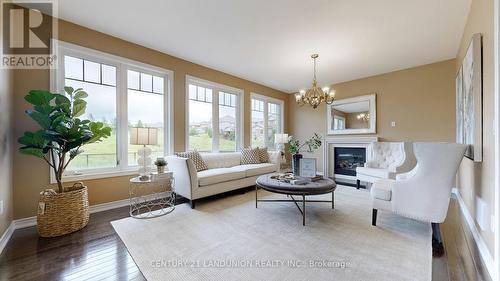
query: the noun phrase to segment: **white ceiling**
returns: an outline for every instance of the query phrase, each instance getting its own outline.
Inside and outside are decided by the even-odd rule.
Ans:
[[[167,0],[151,0],[147,1],[129,0],[61,0],[59,4],[59,17],[72,22],[178,57],[287,92],[294,92],[310,86],[312,75],[312,61],[309,54],[318,53],[318,83],[322,85],[346,81],[452,58],[456,55],[470,5],[470,0],[250,0]]]
[[[341,112],[348,113],[352,113],[365,112],[369,110],[369,101],[360,101],[362,102],[358,102],[346,103],[338,105],[334,105],[334,109],[335,109]]]

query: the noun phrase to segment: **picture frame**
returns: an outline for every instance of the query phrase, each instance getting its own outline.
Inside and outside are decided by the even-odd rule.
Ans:
[[[300,167],[299,176],[302,177],[306,177],[311,178],[316,176],[316,159],[314,158],[302,158],[298,161],[300,161]]]
[[[473,35],[464,57],[462,63],[456,77],[456,142],[467,145],[465,156],[475,162],[482,162],[482,148],[483,142],[482,135],[483,131],[482,124],[482,44],[482,36],[479,32]]]

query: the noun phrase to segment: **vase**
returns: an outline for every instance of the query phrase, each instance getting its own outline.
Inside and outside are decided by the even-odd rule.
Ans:
[[[165,166],[157,166],[157,170],[158,174],[160,174],[164,173],[165,169]]]
[[[300,172],[300,159],[303,158],[303,155],[299,153],[297,153],[292,156],[293,160],[292,161],[292,168],[294,176],[299,176]]]

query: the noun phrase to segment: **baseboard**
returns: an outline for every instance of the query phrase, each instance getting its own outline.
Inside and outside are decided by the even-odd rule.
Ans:
[[[15,220],[11,222],[11,223],[5,232],[0,239],[0,255],[4,248],[10,239],[15,230],[29,227],[36,226],[37,222],[37,216],[25,218]],[[129,199],[120,200],[106,203],[93,205],[89,207],[89,213],[95,213],[105,211],[122,207],[129,206]]]
[[[2,253],[7,244],[15,230],[15,226],[14,222],[11,222],[7,229],[5,231],[0,239],[0,254]]]
[[[467,223],[468,228],[471,232],[473,236],[474,241],[479,251],[481,259],[487,270],[490,278],[496,277],[495,270],[495,266],[492,255],[490,253],[485,242],[480,233],[471,214],[470,213],[457,188],[453,188],[451,193],[455,194],[461,211]]]

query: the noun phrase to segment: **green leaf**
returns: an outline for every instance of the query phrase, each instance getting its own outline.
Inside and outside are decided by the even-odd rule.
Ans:
[[[41,158],[44,156],[43,149],[30,147],[22,147],[21,149],[20,147],[20,152],[24,154],[29,155],[35,156]]]
[[[76,99],[80,99],[87,98],[88,96],[88,95],[85,91],[79,90],[81,91],[77,91],[74,97]]]
[[[42,127],[42,128],[47,129],[49,128],[51,124],[51,120],[49,116],[46,114],[45,114],[35,111],[28,109],[30,110],[26,110],[26,113]]]
[[[49,91],[37,90],[31,90],[28,95],[25,96],[25,100],[31,104],[34,105],[40,105],[49,104],[52,99],[54,98],[54,94],[50,93]]]
[[[77,117],[83,115],[85,112],[87,103],[85,100],[79,99],[73,103],[73,117]]]
[[[73,95],[74,90],[73,88],[69,86],[65,86],[64,89],[67,94],[70,95],[71,98]]]
[[[69,99],[65,96],[61,94],[55,94],[55,99],[56,105],[69,104],[71,103]]]

